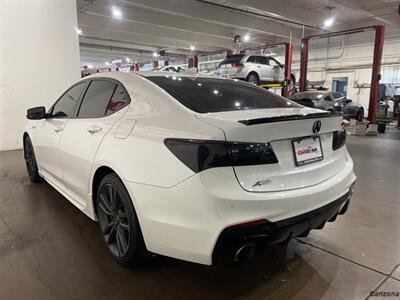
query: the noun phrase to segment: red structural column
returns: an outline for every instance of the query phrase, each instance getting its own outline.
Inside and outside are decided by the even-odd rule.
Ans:
[[[308,90],[307,89],[307,75],[308,57],[309,41],[307,38],[303,38],[301,44],[301,54],[300,69],[299,88],[300,92]]]
[[[198,56],[196,55],[194,56],[193,57],[193,66],[194,68],[198,68]]]
[[[140,70],[140,66],[139,63],[136,63],[135,66],[135,71],[139,71]]]
[[[168,66],[169,64],[169,60],[165,60],[164,62],[164,66]]]
[[[190,57],[188,59],[188,68],[192,68],[193,66],[193,59],[194,58]]]
[[[285,97],[289,97],[290,95],[289,84],[291,80],[291,72],[292,58],[293,46],[291,43],[287,43],[285,46],[285,80],[284,95]]]
[[[130,71],[135,71],[135,66],[136,65],[132,64],[130,66]]]
[[[232,55],[233,54],[233,50],[230,49],[226,51],[226,56]]]
[[[376,108],[379,95],[379,86],[381,66],[382,55],[384,42],[384,26],[375,26],[375,37],[373,59],[370,95],[369,103],[368,118],[369,122],[374,122],[375,118]]]
[[[154,61],[153,62],[153,67],[154,69],[158,68],[158,60]]]

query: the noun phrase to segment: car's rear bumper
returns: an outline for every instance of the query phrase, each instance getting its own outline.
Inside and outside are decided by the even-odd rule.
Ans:
[[[322,229],[326,222],[331,222],[335,221],[337,216],[345,213],[349,207],[353,186],[352,186],[347,193],[336,200],[312,211],[286,219],[275,222],[268,222],[261,224],[241,228],[229,227],[222,231],[218,239],[213,252],[213,263],[226,260],[238,260],[238,250],[247,245],[254,247],[255,253],[264,253],[266,248],[271,245],[281,243],[287,243],[291,238],[298,237],[306,237],[312,229]]]
[[[282,220],[292,220],[298,216],[306,215],[313,211],[334,203],[346,195],[356,178],[353,172],[353,162],[348,155],[343,169],[332,177],[318,184],[302,188],[276,192],[248,192],[240,187],[231,167],[214,168],[195,174],[177,185],[167,188],[124,181],[134,203],[146,245],[149,251],[168,256],[204,264],[211,264],[221,236],[225,234],[227,228],[233,225],[260,219],[266,219],[273,224],[284,224]],[[286,239],[290,233],[295,236],[307,230],[307,226],[301,222],[290,229],[281,231],[279,235]],[[325,220],[331,217],[329,212],[313,219],[311,229],[319,225]],[[280,238],[274,238],[274,242],[279,242]]]

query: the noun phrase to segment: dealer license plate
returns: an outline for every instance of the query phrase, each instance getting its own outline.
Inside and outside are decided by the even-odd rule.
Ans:
[[[300,166],[311,163],[323,160],[323,156],[320,138],[318,135],[314,137],[310,137],[298,139],[292,141],[295,159],[296,166]]]

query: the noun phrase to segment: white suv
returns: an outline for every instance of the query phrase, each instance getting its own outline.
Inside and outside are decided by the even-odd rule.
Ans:
[[[261,83],[280,83],[284,81],[284,65],[272,57],[264,55],[250,54],[236,54],[227,56],[220,64],[216,74],[222,76],[244,80],[257,85]],[[291,76],[291,84],[295,84],[295,78],[293,74]]]

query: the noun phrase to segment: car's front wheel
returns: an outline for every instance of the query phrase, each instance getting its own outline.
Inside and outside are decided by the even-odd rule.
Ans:
[[[145,247],[139,223],[130,196],[122,182],[116,174],[112,173],[104,177],[99,186],[97,197],[97,214],[100,227],[105,243],[115,260],[120,264],[124,266],[132,265],[143,261],[150,256]]]
[[[24,140],[24,156],[26,164],[26,166],[29,178],[30,178],[31,182],[35,183],[42,182],[43,178],[39,175],[37,163],[33,147],[31,140],[29,136],[27,136]]]

